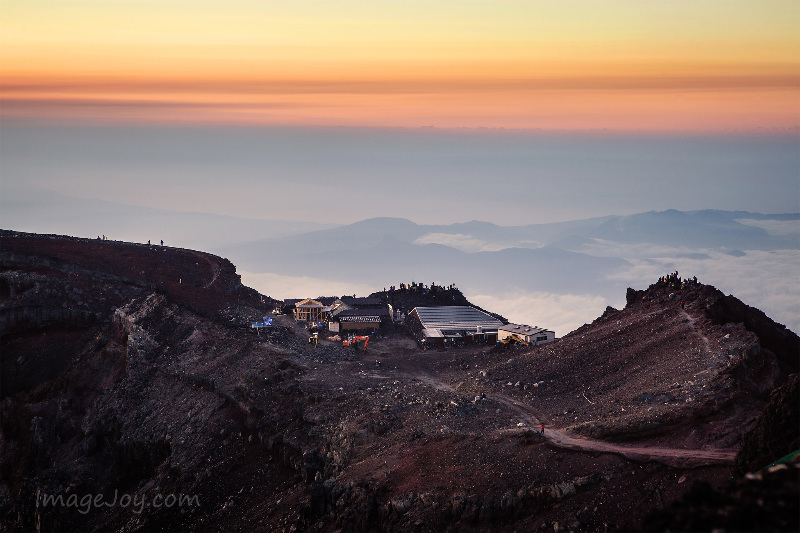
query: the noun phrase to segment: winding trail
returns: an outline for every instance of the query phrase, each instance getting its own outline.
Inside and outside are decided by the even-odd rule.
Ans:
[[[586,438],[573,437],[564,432],[555,429],[545,428],[544,437],[551,443],[560,448],[583,451],[610,453],[615,453],[632,460],[655,460],[673,466],[680,466],[718,464],[733,464],[737,450],[725,449],[705,450],[657,447],[628,446]],[[501,394],[493,394],[493,399],[515,411],[519,415],[528,422],[531,427],[538,427],[541,423],[533,409],[527,404]],[[502,430],[508,432],[520,432],[520,429]]]
[[[582,437],[575,437],[557,429],[545,428],[543,437],[551,444],[560,448],[572,450],[618,454],[630,460],[643,461],[652,460],[676,467],[703,466],[714,464],[733,464],[736,454],[736,449],[690,449],[623,445]],[[512,410],[529,424],[530,428],[538,428],[541,422],[534,408],[525,403],[505,395],[494,393],[490,398]],[[450,385],[427,373],[419,372],[417,373],[402,373],[403,377],[415,379],[438,390],[449,392],[456,392]],[[501,433],[521,433],[525,429],[504,429]]]
[[[189,250],[194,256],[203,261],[207,263],[211,272],[212,276],[211,280],[207,283],[201,287],[205,289],[212,287],[211,286],[215,283],[219,277],[221,270],[219,264],[206,254],[192,250]]]
[[[690,326],[693,332],[700,338],[703,343],[704,349],[704,353],[707,354],[711,352],[709,339],[695,326],[696,318],[689,315],[684,309],[680,309],[682,315],[687,319]]]

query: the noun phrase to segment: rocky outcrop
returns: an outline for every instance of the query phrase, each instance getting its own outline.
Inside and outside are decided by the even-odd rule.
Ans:
[[[7,316],[1,337],[4,397],[0,403],[0,519],[7,530],[199,530],[352,531],[597,530],[635,527],[647,511],[668,505],[688,490],[687,479],[706,481],[716,490],[731,476],[728,464],[743,432],[754,426],[754,449],[773,448],[781,426],[794,423],[797,414],[785,410],[797,388],[774,394],[773,417],[755,422],[774,385],[786,382],[785,364],[777,357],[783,343],[762,340],[772,326],[730,321],[740,307],[720,301],[718,290],[700,285],[677,288],[660,282],[646,291],[629,291],[629,303],[623,311],[609,308],[597,320],[553,344],[506,353],[474,345],[440,354],[417,350],[412,339],[398,335],[374,340],[366,355],[322,338],[317,347],[289,317],[276,317],[276,327],[258,334],[244,325],[269,311],[271,301],[242,286],[230,262],[199,252],[133,244],[0,232],[0,317]],[[84,514],[74,506],[37,506],[41,494],[62,495],[65,500],[116,493],[152,503],[155,498],[183,493],[201,504],[181,507],[100,507]],[[723,449],[721,459],[709,462],[655,460],[647,451],[652,447],[682,452]],[[623,453],[615,442],[588,449],[570,445],[579,432],[599,438],[636,441],[636,454]]]
[[[747,475],[719,488],[715,488],[706,483],[695,484],[687,494],[664,510],[653,513],[644,519],[642,531],[800,531],[800,504],[798,498],[800,491],[800,461],[772,467],[756,474]]]
[[[727,296],[716,290],[716,299],[706,309],[706,314],[715,324],[739,323],[743,324],[745,328],[758,336],[761,346],[775,354],[785,372],[796,374],[800,371],[800,337],[781,324],[776,323],[761,311],[745,304],[733,296]]]
[[[800,450],[800,376],[793,374],[786,384],[772,392],[769,402],[753,428],[743,436],[741,447],[736,459],[736,468],[740,475],[759,470],[789,453]]]
[[[660,281],[641,291],[628,288],[626,296],[627,306],[641,305],[650,302],[680,302],[684,306],[697,306],[712,323],[722,326],[729,324],[741,324],[744,328],[757,336],[761,347],[773,353],[777,358],[785,375],[797,373],[800,369],[800,337],[782,324],[777,323],[768,317],[760,310],[747,305],[731,295],[725,295],[715,287],[677,278]]]

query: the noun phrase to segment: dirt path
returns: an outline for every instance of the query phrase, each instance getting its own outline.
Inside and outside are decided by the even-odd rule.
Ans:
[[[729,449],[713,449],[709,450],[634,446],[628,446],[586,438],[572,436],[562,431],[551,428],[545,428],[544,437],[553,445],[560,448],[574,450],[618,454],[629,459],[638,461],[655,460],[671,466],[682,467],[716,464],[733,464],[737,450]],[[541,424],[540,417],[530,405],[502,394],[492,394],[489,398],[506,406],[527,422],[530,428],[538,429]],[[450,392],[455,392],[450,385],[423,371],[417,372],[403,372],[403,377],[415,379],[438,390]],[[521,433],[522,429],[499,430],[504,433]]]
[[[191,250],[189,250],[194,256],[203,261],[207,263],[212,274],[212,279],[208,283],[204,284],[202,288],[208,288],[212,286],[217,280],[219,276],[221,270],[218,263],[216,262],[210,257],[202,253]]]
[[[610,453],[615,453],[632,460],[655,460],[674,466],[704,465],[711,464],[732,464],[735,458],[736,450],[726,449],[706,450],[654,447],[628,446],[591,439],[570,436],[565,432],[550,428],[545,428],[544,437],[553,444],[560,448],[584,451]],[[533,428],[538,428],[541,423],[535,412],[529,405],[504,395],[494,394],[492,398],[515,411]],[[520,430],[513,429],[503,431],[512,432],[519,432]]]
[[[704,349],[704,356],[711,352],[709,339],[695,326],[696,320],[697,319],[689,315],[684,309],[680,309],[682,314],[687,320],[693,332],[700,338],[703,343]]]

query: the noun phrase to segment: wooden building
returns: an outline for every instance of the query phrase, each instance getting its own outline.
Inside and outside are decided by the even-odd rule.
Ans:
[[[326,307],[319,301],[308,298],[295,303],[295,319],[299,321],[318,322],[325,319]]]

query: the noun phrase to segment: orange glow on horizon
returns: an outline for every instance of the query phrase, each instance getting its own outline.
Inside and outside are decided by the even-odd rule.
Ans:
[[[182,1],[100,3],[77,0],[69,5],[38,0],[7,0],[0,8],[0,116],[80,120],[418,127],[463,127],[712,131],[762,129],[791,130],[800,127],[800,39],[792,22],[800,13],[797,3],[778,0],[766,11],[761,3],[739,0],[726,3],[680,0],[664,5],[623,0],[558,2],[545,0],[455,3],[447,0],[398,4],[345,1],[335,7],[317,2],[280,3],[236,0],[224,9],[210,0],[199,0],[190,11]]]

